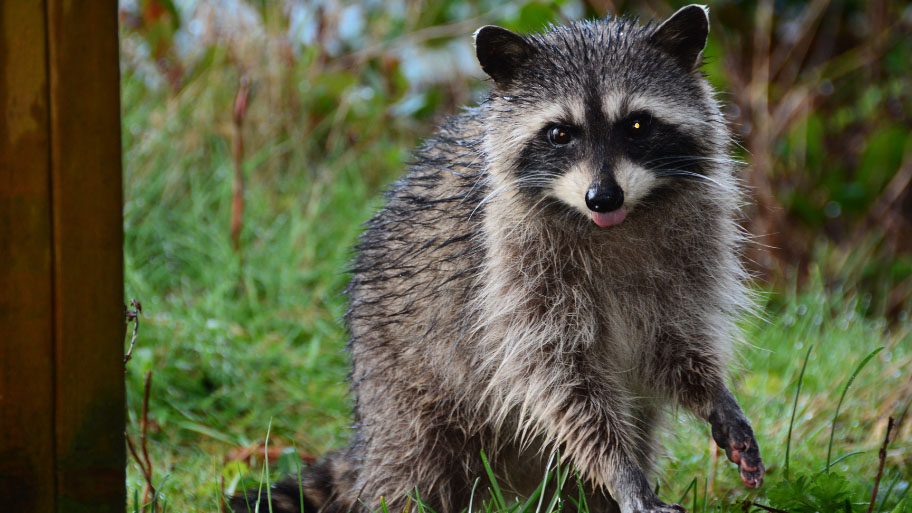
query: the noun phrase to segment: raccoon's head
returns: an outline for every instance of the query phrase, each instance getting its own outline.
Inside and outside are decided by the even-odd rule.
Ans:
[[[711,177],[729,173],[724,163],[729,141],[727,129],[708,83],[698,69],[709,31],[707,8],[693,5],[681,9],[663,24],[640,27],[627,20],[606,20],[553,28],[542,34],[522,36],[497,26],[485,26],[475,33],[476,52],[482,68],[495,81],[489,98],[482,107],[486,114],[483,150],[497,192],[508,191],[530,208],[549,204],[562,212],[578,212],[602,228],[619,224],[639,209],[645,210],[659,190],[674,194],[685,181],[697,179],[719,182]]]

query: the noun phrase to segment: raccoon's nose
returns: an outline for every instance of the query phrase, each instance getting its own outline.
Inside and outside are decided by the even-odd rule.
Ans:
[[[600,213],[609,212],[616,210],[622,206],[624,201],[624,194],[622,189],[615,184],[610,186],[593,186],[587,192],[585,198],[586,205],[591,211]]]

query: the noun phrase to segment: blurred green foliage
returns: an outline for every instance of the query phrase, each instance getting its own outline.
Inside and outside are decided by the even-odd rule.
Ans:
[[[912,117],[912,6],[905,2],[813,1],[710,1],[713,20],[705,70],[719,88],[747,165],[743,175],[755,194],[746,225],[759,241],[748,257],[760,277],[780,283],[803,278],[818,246],[829,244],[845,252],[852,252],[866,237],[880,243],[871,256],[879,265],[863,283],[875,293],[895,296],[886,313],[896,315],[912,294],[912,238],[902,236],[912,228]],[[320,162],[351,149],[362,151],[365,144],[425,134],[439,117],[480,99],[485,88],[472,54],[470,34],[482,24],[495,23],[523,32],[541,30],[547,25],[618,12],[647,19],[666,16],[684,2],[519,1],[508,4],[473,0],[370,2],[345,5],[337,2],[229,1],[219,3],[164,0],[135,0],[122,3],[125,74],[140,73],[154,95],[194,96],[207,105],[199,114],[227,110],[229,87],[208,87],[212,83],[249,78],[255,92],[245,124],[244,144],[253,149],[279,145],[285,151],[244,164],[254,180],[279,173],[321,173]],[[382,157],[380,166],[365,166],[361,172],[372,191],[395,178],[404,145]],[[204,131],[227,133],[217,116],[193,120]]]

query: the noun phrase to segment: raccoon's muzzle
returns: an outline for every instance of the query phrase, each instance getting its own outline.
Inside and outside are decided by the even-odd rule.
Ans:
[[[586,191],[585,200],[587,206],[592,213],[592,220],[600,227],[606,227],[615,225],[620,223],[626,218],[626,209],[623,208],[624,198],[624,192],[617,184],[605,185],[595,183]]]

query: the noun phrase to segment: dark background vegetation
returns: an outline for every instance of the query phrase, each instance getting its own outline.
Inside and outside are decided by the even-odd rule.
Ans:
[[[145,490],[139,464],[131,462],[129,485],[137,509],[157,495],[186,510],[219,508],[218,493],[246,484],[263,462],[257,458],[270,423],[277,474],[290,469],[289,446],[308,458],[346,442],[344,334],[337,321],[343,309],[344,265],[360,226],[378,206],[381,189],[401,174],[410,151],[443,117],[483,98],[488,86],[473,56],[471,33],[491,22],[519,31],[618,13],[646,20],[665,18],[684,2],[478,1],[311,2],[238,0],[122,0],[120,13],[124,127],[127,296],[140,298],[146,310],[136,352],[128,367],[129,413],[140,430],[144,373],[154,371],[148,419],[142,423],[152,444],[151,472],[157,491]],[[873,389],[854,403],[852,422],[877,436],[843,439],[845,451],[878,445],[890,413],[904,417],[910,396],[909,315],[912,283],[912,7],[908,2],[815,0],[809,1],[710,1],[712,23],[704,70],[720,93],[737,139],[744,180],[752,191],[746,226],[755,239],[746,257],[757,278],[768,326],[746,321],[751,344],[744,367],[764,378],[736,378],[753,395],[764,436],[781,440],[790,410],[762,399],[765,395],[795,394],[799,367],[810,344],[837,361],[808,363],[808,399],[800,402],[808,444],[807,465],[818,464],[835,404],[822,400],[843,385],[860,359],[880,345],[879,368],[865,382]],[[664,472],[673,501],[696,478],[701,490],[713,490],[702,506],[710,509],[737,495],[735,482],[712,488],[715,472],[686,438],[669,442],[674,458]],[[895,497],[909,486],[909,423],[894,431]],[[855,497],[871,483],[851,480]],[[771,483],[777,476],[778,447],[772,461]]]

